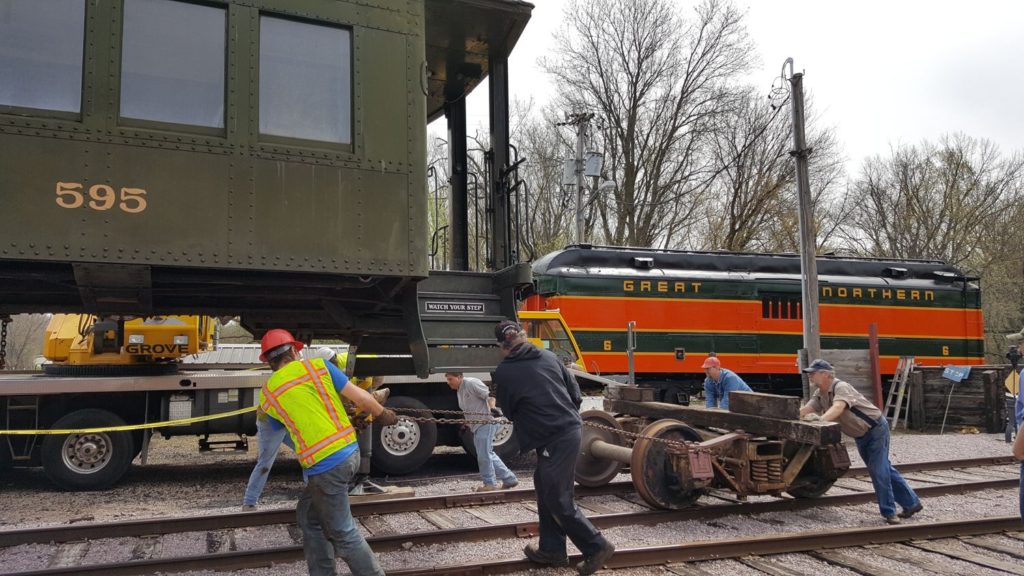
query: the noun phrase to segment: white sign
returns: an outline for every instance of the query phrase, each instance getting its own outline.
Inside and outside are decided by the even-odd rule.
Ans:
[[[440,302],[433,302],[429,301],[425,303],[425,311],[429,313],[443,313],[478,314],[484,314],[484,304],[477,302],[458,302],[454,301]]]

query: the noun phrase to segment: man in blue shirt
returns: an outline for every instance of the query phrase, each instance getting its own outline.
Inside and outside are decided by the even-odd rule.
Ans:
[[[704,362],[702,366],[707,376],[704,385],[704,389],[706,401],[706,407],[711,408],[719,407],[725,410],[729,409],[729,393],[735,391],[753,391],[737,374],[730,370],[722,368],[720,360],[714,356],[709,356]]]
[[[1024,382],[1024,368],[1018,375],[1014,415],[1017,429],[1017,435],[1012,448],[1012,454],[1021,464],[1020,472],[1019,503],[1021,518],[1024,523],[1024,396],[1021,387]],[[1007,340],[1017,345],[1017,352],[1024,354],[1024,330],[1006,336]]]
[[[297,505],[297,522],[303,533],[303,547],[310,576],[336,576],[336,557],[343,558],[354,576],[384,576],[383,570],[352,518],[348,497],[351,482],[359,467],[360,456],[354,430],[340,400],[343,396],[384,425],[394,425],[397,421],[396,414],[378,403],[371,394],[356,386],[349,386],[347,376],[335,366],[320,359],[300,361],[298,353],[305,346],[284,329],[271,329],[262,337],[260,360],[268,363],[274,373],[260,391],[260,406],[267,415],[267,428],[271,430],[287,429],[299,456],[306,485]]]

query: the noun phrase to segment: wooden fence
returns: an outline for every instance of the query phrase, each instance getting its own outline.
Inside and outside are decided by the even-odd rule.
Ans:
[[[909,388],[911,397],[909,427],[915,431],[940,432],[945,417],[945,431],[958,431],[964,428],[975,428],[982,432],[993,433],[1003,432],[1005,426],[1006,408],[1004,381],[1009,371],[1009,365],[979,365],[971,367],[970,376],[961,382],[954,382],[942,376],[944,367],[917,366],[910,375]]]

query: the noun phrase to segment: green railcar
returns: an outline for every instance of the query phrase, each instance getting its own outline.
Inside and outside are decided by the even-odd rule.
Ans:
[[[288,326],[302,338],[341,337],[366,351],[414,358],[376,370],[426,374],[426,345],[417,283],[427,278],[426,123],[446,112],[500,65],[497,104],[499,161],[507,158],[507,57],[530,16],[531,4],[511,0],[0,0],[0,315],[25,312],[80,312],[115,316],[177,313],[239,316],[256,335],[273,326]]]

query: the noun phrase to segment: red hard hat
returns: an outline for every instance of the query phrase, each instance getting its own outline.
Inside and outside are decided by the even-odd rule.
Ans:
[[[301,351],[305,345],[301,342],[296,340],[289,331],[282,329],[271,329],[265,333],[261,341],[261,354],[258,359],[262,362],[266,362],[266,353],[276,348],[290,343],[296,351]]]
[[[712,356],[705,359],[702,366],[703,369],[712,368],[721,368],[721,361],[716,357]]]

